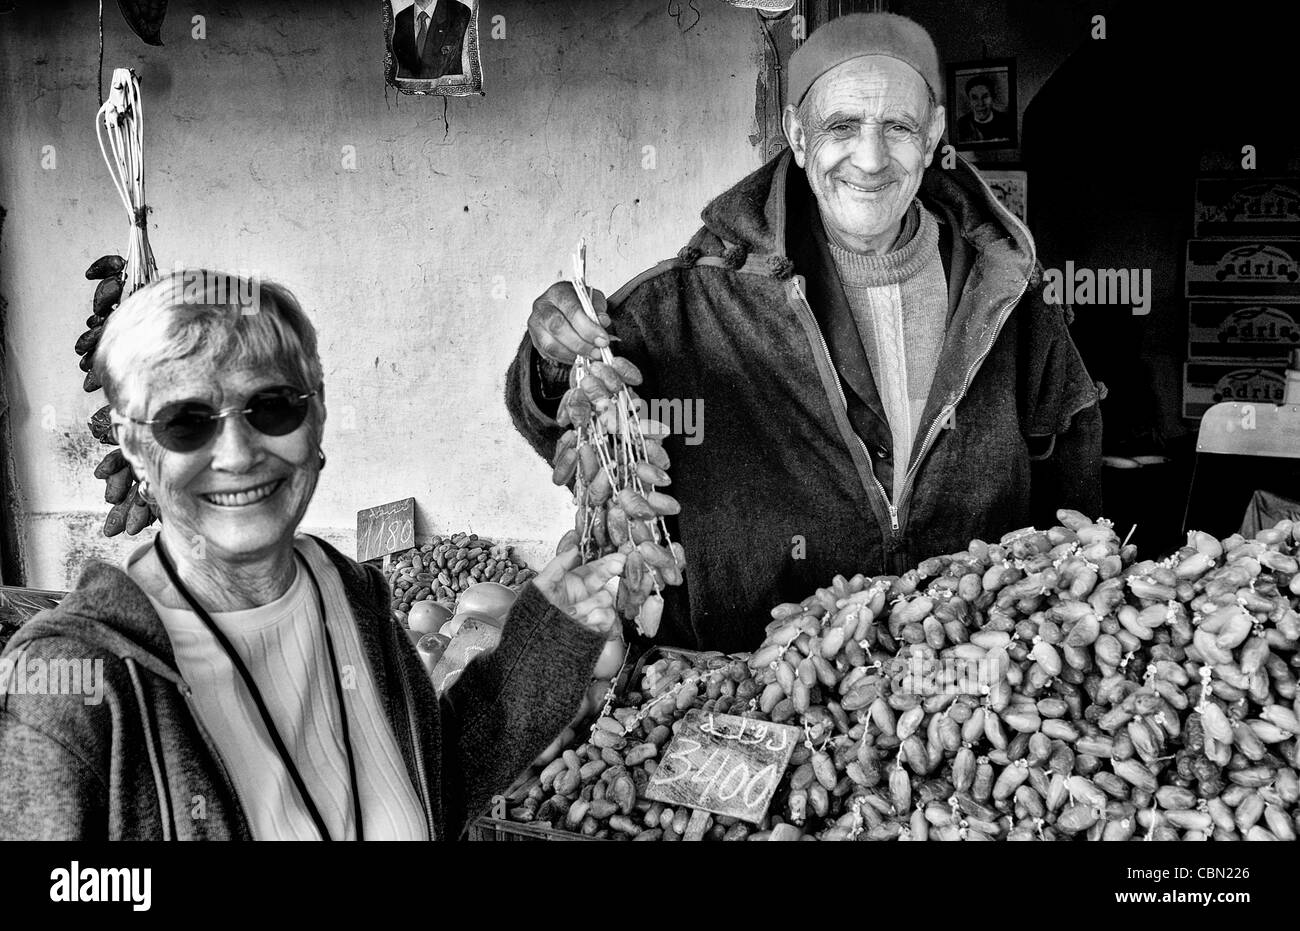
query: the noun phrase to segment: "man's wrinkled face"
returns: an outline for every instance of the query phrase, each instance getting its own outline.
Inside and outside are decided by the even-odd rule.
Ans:
[[[787,107],[783,122],[797,164],[804,169],[830,236],[840,245],[860,252],[887,251],[895,239],[902,220],[919,187],[925,167],[929,165],[944,129],[944,108],[931,105],[929,90],[920,74],[904,62],[886,56],[867,56],[846,61],[827,72],[813,84],[799,108]]]
[[[983,85],[977,85],[968,92],[968,98],[972,110],[977,120],[984,121],[988,119],[992,106],[992,98],[990,90]]]

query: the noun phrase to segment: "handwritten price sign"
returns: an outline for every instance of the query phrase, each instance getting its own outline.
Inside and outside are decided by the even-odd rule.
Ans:
[[[414,515],[415,499],[412,497],[359,511],[357,517],[357,561],[362,562],[396,552],[414,547]]]
[[[731,715],[706,714],[697,710],[687,714],[678,733],[670,743],[647,787],[646,798],[676,806],[683,805],[757,824],[763,820],[775,790],[785,771],[802,732],[797,727],[768,723]]]

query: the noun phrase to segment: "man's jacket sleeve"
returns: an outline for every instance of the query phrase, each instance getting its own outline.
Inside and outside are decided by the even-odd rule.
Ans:
[[[1092,518],[1104,516],[1101,486],[1101,461],[1102,431],[1099,405],[1095,403],[1076,414],[1068,430],[1051,438],[1050,454],[1039,460],[1031,460],[1031,505],[1036,526],[1044,527],[1056,525],[1055,511],[1060,508],[1073,508]]]
[[[1060,508],[1074,508],[1093,518],[1102,516],[1101,470],[1102,430],[1099,388],[1092,380],[1069,332],[1065,310],[1037,302],[1032,306],[1023,413],[1024,430],[1031,457],[1031,511],[1036,527],[1056,524],[1055,511]]]
[[[533,346],[529,335],[526,331],[507,373],[505,395],[507,409],[516,428],[543,459],[550,463],[556,443],[564,431],[555,420],[558,399],[548,399],[538,373],[539,356]]]

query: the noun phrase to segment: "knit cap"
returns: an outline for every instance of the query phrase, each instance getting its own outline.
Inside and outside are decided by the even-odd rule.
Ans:
[[[797,106],[817,79],[831,69],[854,58],[876,55],[894,58],[910,66],[922,76],[941,105],[945,101],[937,51],[929,33],[916,22],[899,14],[887,13],[858,13],[839,17],[818,28],[791,56],[789,68],[788,100]]]

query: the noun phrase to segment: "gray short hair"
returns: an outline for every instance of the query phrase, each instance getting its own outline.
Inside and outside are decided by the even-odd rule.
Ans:
[[[282,285],[254,278],[202,269],[179,269],[133,292],[107,319],[95,354],[94,369],[114,410],[127,415],[128,388],[137,373],[146,373],[160,364],[191,359],[197,366],[220,368],[262,368],[283,373],[308,390],[320,388],[323,378],[315,328],[292,293]]]

